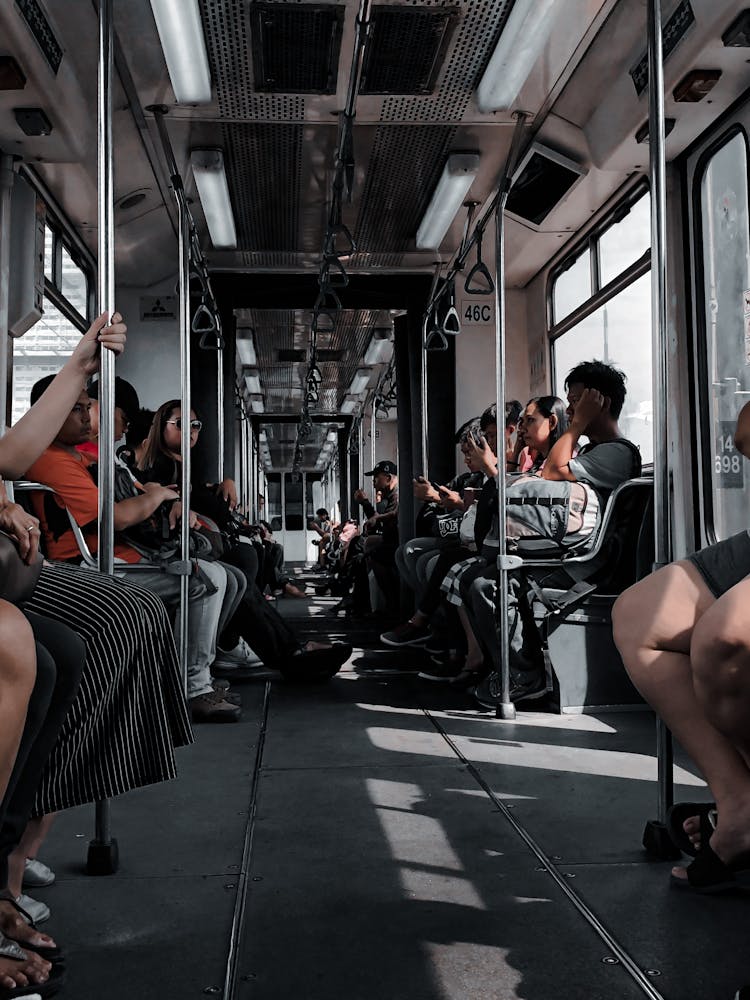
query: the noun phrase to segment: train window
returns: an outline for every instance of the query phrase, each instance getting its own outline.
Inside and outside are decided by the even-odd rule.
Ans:
[[[711,425],[703,430],[712,437],[706,450],[710,457],[713,523],[705,526],[719,540],[746,529],[750,486],[742,458],[734,447],[734,430],[738,412],[750,398],[750,238],[749,234],[747,141],[744,133],[737,132],[706,162],[700,182],[705,338],[705,375]]]
[[[12,423],[16,422],[28,409],[31,386],[40,378],[57,372],[72,353],[81,336],[80,330],[45,296],[43,317],[24,336],[13,341],[13,366]]]
[[[554,282],[553,293],[554,322],[559,322],[567,316],[590,297],[592,293],[591,280],[591,263],[590,252],[588,247],[569,267],[558,275]]]
[[[282,506],[281,477],[280,473],[269,473],[267,476],[267,505],[265,517],[271,525],[272,531],[278,531],[282,529]]]
[[[568,372],[579,362],[597,358],[622,370],[627,378],[627,397],[619,422],[623,434],[640,447],[643,464],[651,463],[653,455],[652,426],[651,302],[650,274],[646,273],[598,309],[587,316],[554,342],[555,392],[565,399],[564,381]]]
[[[74,309],[83,317],[88,316],[88,283],[86,275],[79,265],[73,260],[67,248],[63,245],[61,251],[62,255],[61,280],[59,287],[63,295]]]
[[[603,231],[598,239],[599,253],[599,287],[605,286],[638,260],[650,249],[650,198],[646,195],[633,204],[627,214]]]

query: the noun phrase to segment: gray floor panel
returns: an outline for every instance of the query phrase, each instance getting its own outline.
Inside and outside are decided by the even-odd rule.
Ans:
[[[262,772],[252,866],[246,933],[241,948],[240,974],[253,977],[237,993],[248,1000],[294,997],[316,1000],[345,997],[349,1000],[494,998],[632,998],[640,994],[621,968],[601,964],[607,950],[585,926],[579,926],[571,907],[546,874],[537,871],[536,860],[482,794],[463,767],[375,768],[365,774],[328,768]]]
[[[614,932],[626,942],[633,955],[643,966],[661,972],[654,984],[667,1000],[733,1000],[736,989],[744,983],[750,983],[750,896],[740,893],[717,897],[700,896],[670,887],[670,864],[604,868],[581,866],[576,868],[576,887]]]

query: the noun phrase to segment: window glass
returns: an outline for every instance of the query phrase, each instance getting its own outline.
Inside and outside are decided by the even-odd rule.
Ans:
[[[630,211],[625,217],[608,228],[599,238],[600,268],[600,286],[603,287],[641,258],[650,246],[650,197],[647,193],[631,207]]]
[[[640,448],[643,464],[651,463],[653,455],[652,426],[652,390],[650,273],[634,282],[596,311],[554,341],[555,392],[562,400],[566,398],[564,382],[568,372],[579,362],[598,359],[619,369],[627,376],[627,396],[619,422],[622,433]]]
[[[724,538],[748,528],[748,502],[750,498],[750,477],[746,463],[734,447],[733,439],[737,416],[743,405],[750,400],[750,238],[748,234],[748,211],[747,150],[745,136],[738,133],[712,156],[701,180],[701,212],[706,348],[707,393],[711,428],[710,452],[713,504],[713,530],[718,539]]]
[[[592,294],[590,268],[590,252],[588,248],[576,260],[571,267],[564,271],[555,279],[553,287],[553,322],[558,323],[589,298]]]
[[[303,478],[301,473],[287,472],[284,476],[284,523],[287,531],[299,531],[304,530]]]
[[[43,317],[22,337],[12,339],[13,359],[13,382],[12,423],[16,422],[29,408],[30,391],[33,384],[45,375],[57,373],[72,353],[82,334],[45,297]]]
[[[273,532],[282,530],[282,508],[281,485],[281,475],[278,473],[269,473],[267,476],[267,503],[266,512],[263,516],[270,524]]]
[[[52,230],[47,226],[45,228],[45,265],[44,269],[45,277],[52,282],[53,281],[54,253],[54,235]]]
[[[65,297],[81,316],[88,317],[87,279],[84,272],[72,259],[67,249],[63,245],[62,250],[62,280],[60,289]]]

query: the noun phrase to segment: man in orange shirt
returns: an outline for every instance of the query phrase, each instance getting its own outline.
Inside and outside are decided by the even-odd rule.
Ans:
[[[76,446],[91,438],[90,399],[84,389],[53,442],[27,472],[27,477],[51,487],[56,495],[44,503],[45,494],[34,497],[35,511],[39,519],[48,555],[51,559],[80,561],[80,554],[65,509],[69,511],[82,529],[91,551],[96,552],[98,545],[98,488],[89,470],[94,459],[77,451]],[[214,593],[201,592],[191,599],[189,614],[188,698],[194,722],[238,721],[241,711],[214,692],[209,667],[215,657],[217,629],[227,586],[226,573],[219,564],[200,561],[200,568],[213,585]],[[148,519],[164,502],[179,501],[179,496],[171,486],[149,485],[147,491],[114,504],[114,532],[122,532]],[[159,595],[168,604],[175,605],[179,599],[179,577],[155,569],[139,573],[135,582]],[[130,563],[142,561],[141,554],[115,535],[115,558]],[[52,381],[50,375],[32,386],[31,404],[42,395]]]

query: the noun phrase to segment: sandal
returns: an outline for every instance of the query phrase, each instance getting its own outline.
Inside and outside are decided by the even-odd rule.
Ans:
[[[683,802],[672,805],[666,814],[666,824],[669,836],[673,843],[682,853],[695,857],[699,850],[694,846],[684,828],[684,822],[689,818],[698,817],[700,822],[700,831],[701,843],[707,843],[717,824],[716,802]]]
[[[62,986],[65,978],[64,971],[60,965],[53,964],[47,980],[43,982],[30,981],[27,985],[9,988],[0,986],[0,1000],[15,1000],[19,998],[32,996],[36,994],[44,998],[54,996]],[[20,962],[26,962],[28,957],[25,951],[15,942],[0,934],[0,957]]]
[[[692,863],[685,869],[687,878],[685,879],[671,875],[671,885],[684,890],[690,890],[700,894],[716,894],[750,887],[750,852],[744,852],[727,864],[720,859],[706,840],[697,853]]]
[[[0,939],[16,945],[23,950],[33,952],[45,960],[57,964],[63,963],[64,959],[62,950],[57,946],[52,947],[34,944],[14,938],[6,933],[0,932]],[[30,914],[21,906],[9,890],[0,890],[0,901],[10,903],[23,918],[33,931],[37,931],[38,929]]]

